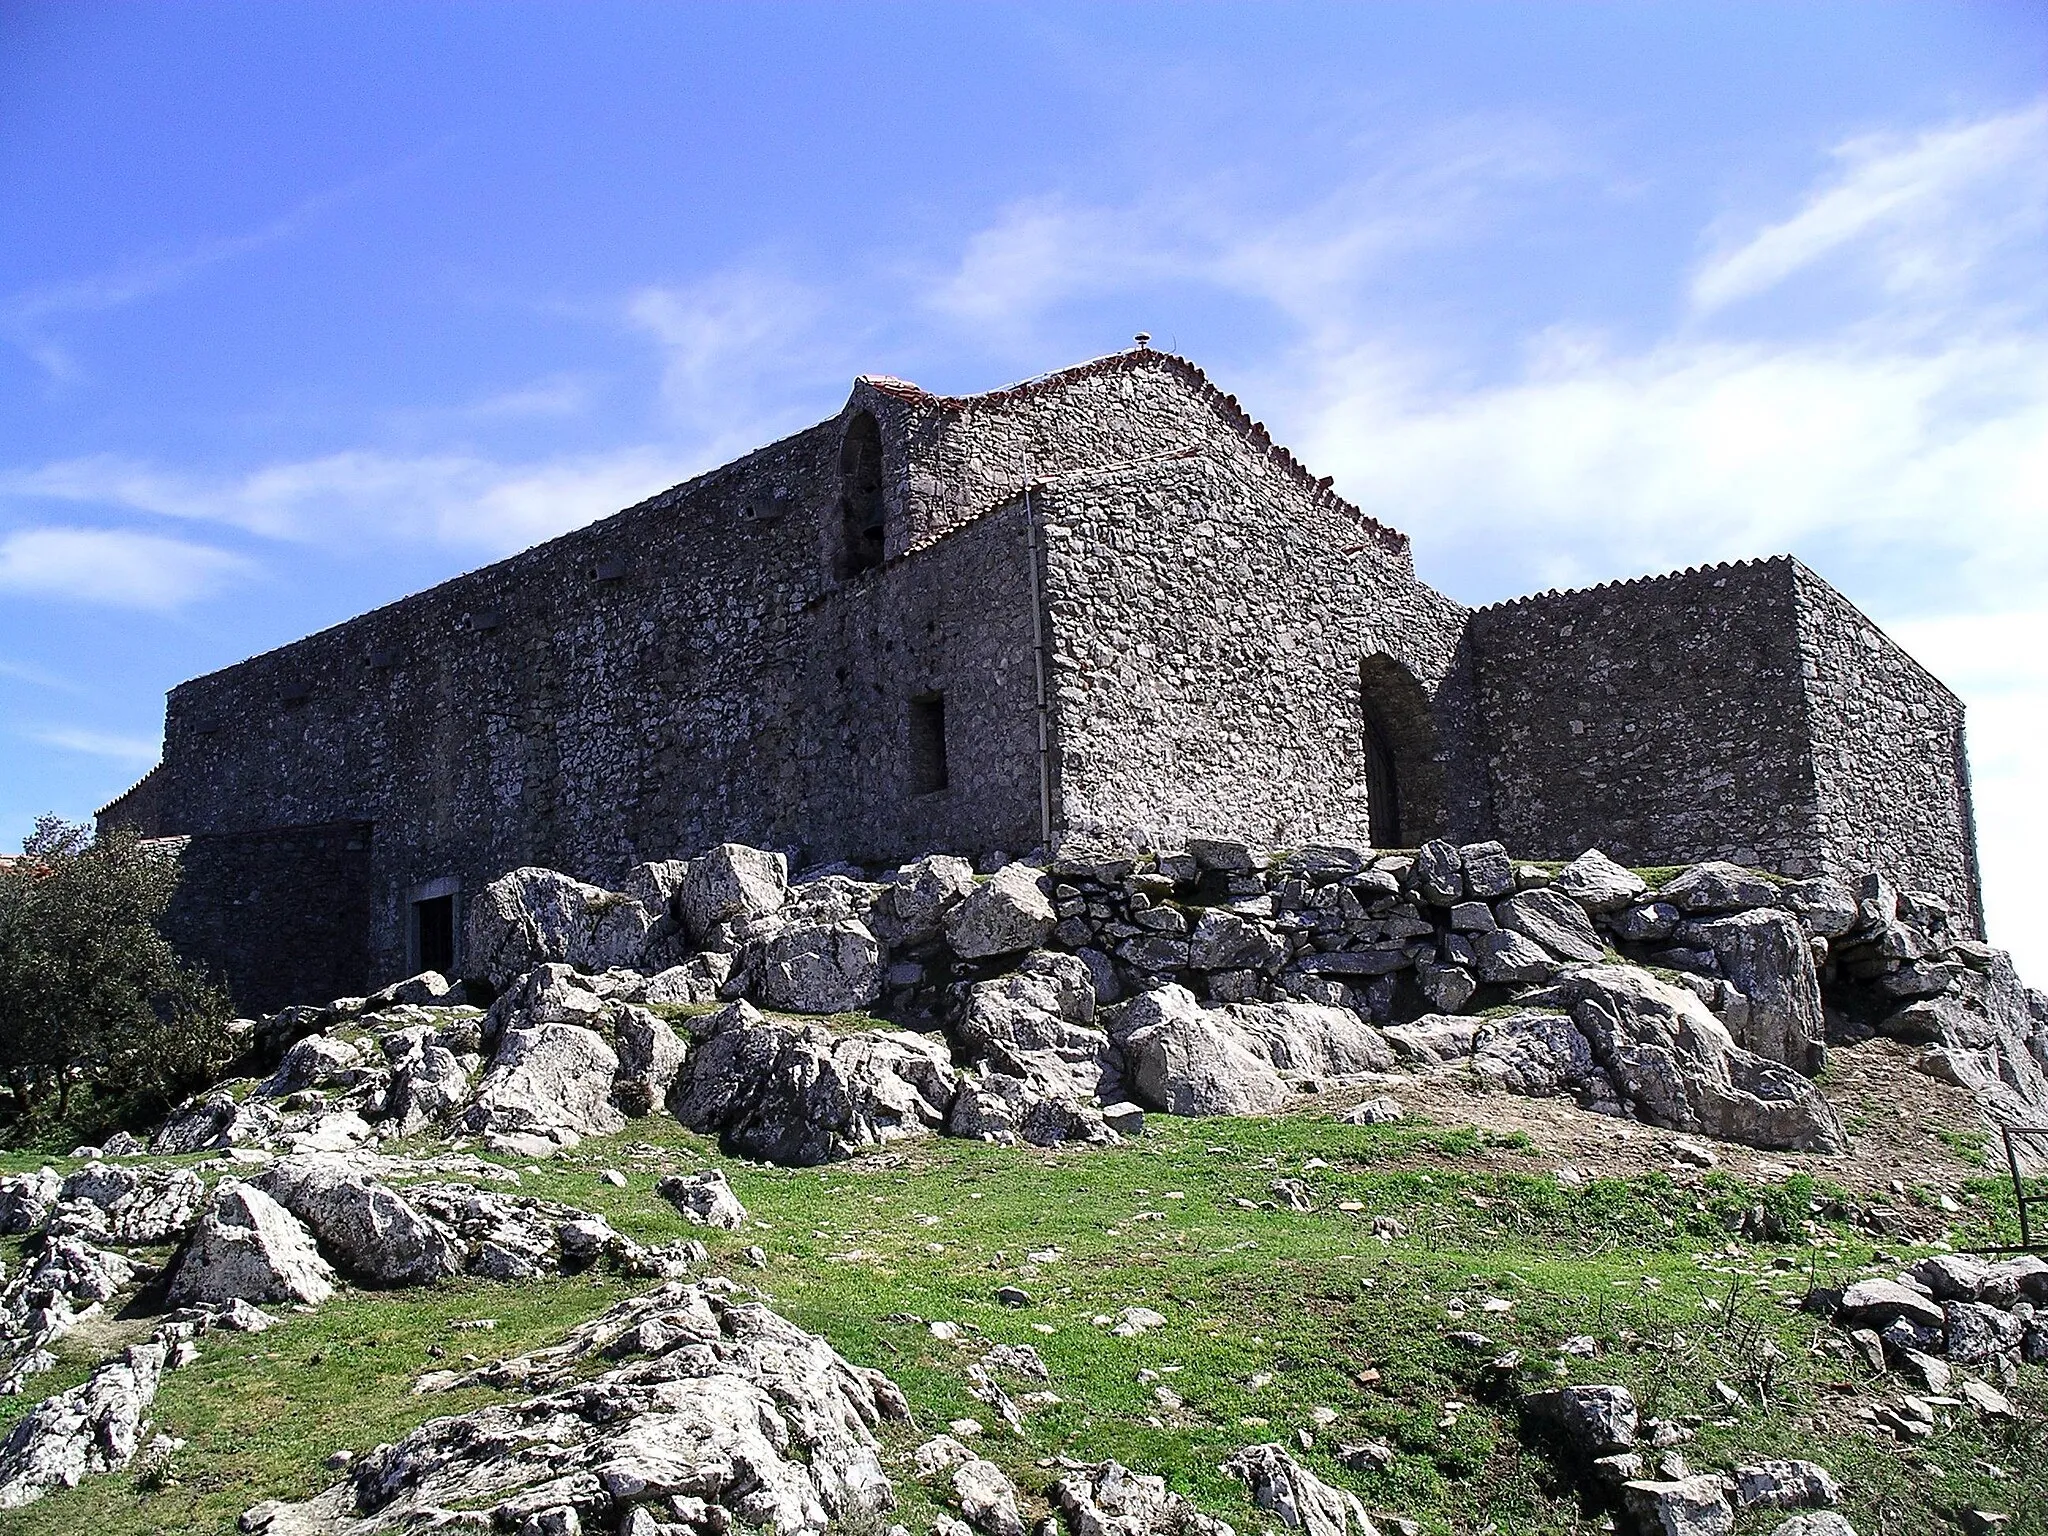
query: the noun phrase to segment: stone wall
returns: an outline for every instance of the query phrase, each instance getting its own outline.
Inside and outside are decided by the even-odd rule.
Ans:
[[[210,972],[226,981],[235,1007],[243,1013],[268,1012],[309,997],[361,995],[372,973],[368,942],[372,901],[372,828],[365,822],[342,822],[227,835],[203,834],[187,838],[179,855],[181,881],[164,921],[164,931],[181,952],[202,958]]]
[[[1888,870],[1909,889],[1933,892],[1949,904],[1956,927],[1969,935],[1982,936],[1982,909],[1964,734],[1962,702],[1822,579],[1794,562],[1798,628],[1817,801],[1816,831],[1830,872]]]
[[[1594,845],[1626,864],[1648,865],[1720,859],[1797,876],[1826,868],[1819,840],[1804,701],[1793,561],[1780,558],[1519,599],[1474,612],[1471,629],[1478,706],[1486,733],[1494,836],[1530,857],[1560,858]]]
[[[1252,455],[1207,451],[1052,481],[1037,496],[1045,530],[1046,588],[1060,771],[1060,822],[1071,833],[1168,841],[1190,834],[1242,835],[1285,846],[1314,837],[1367,837],[1369,829],[1361,664],[1383,653],[1411,678],[1420,737],[1437,736],[1407,767],[1415,794],[1435,779],[1435,811],[1415,818],[1416,840],[1445,831],[1451,821],[1441,784],[1453,762],[1469,758],[1436,733],[1430,702],[1452,671],[1465,610],[1415,580],[1405,562],[1295,491],[1286,478]]]

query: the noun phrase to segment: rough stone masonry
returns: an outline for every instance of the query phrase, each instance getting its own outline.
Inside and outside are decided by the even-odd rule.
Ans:
[[[892,378],[861,377],[837,416],[585,528],[171,691],[162,764],[100,817],[186,842],[174,938],[224,973],[245,1011],[352,993],[425,969],[459,972],[465,904],[503,870],[543,865],[613,889],[628,868],[726,841],[787,850],[795,868],[842,859],[873,866],[945,849],[983,859],[1087,839],[1166,848],[1203,835],[1281,847],[1345,838],[1389,848],[1500,838],[1525,858],[1568,857],[1591,845],[1635,866],[1723,859],[1797,878],[1881,870],[1946,902],[1963,931],[1978,932],[1980,907],[1960,702],[1825,582],[1789,556],[1466,609],[1415,578],[1409,540],[1338,497],[1187,360],[1141,347],[982,396],[942,398]]]

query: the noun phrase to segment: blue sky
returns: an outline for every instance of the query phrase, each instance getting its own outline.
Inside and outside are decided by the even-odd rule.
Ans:
[[[2048,980],[2048,826],[2034,765],[2048,733],[2048,11],[2033,3],[1212,6],[97,5],[0,5],[0,845],[13,846],[40,810],[85,817],[153,761],[165,688],[596,516],[836,410],[857,372],[973,392],[1118,348],[1141,328],[1201,363],[1341,491],[1414,537],[1421,574],[1465,602],[1789,549],[1845,590],[1968,699],[1992,934]]]

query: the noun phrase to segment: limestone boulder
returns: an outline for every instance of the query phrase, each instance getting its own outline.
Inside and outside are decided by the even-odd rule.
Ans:
[[[1566,974],[1550,989],[1527,1001],[1566,1008],[1591,1047],[1593,1057],[1633,1112],[1650,1124],[1763,1148],[1837,1152],[1847,1149],[1848,1139],[1834,1110],[1810,1081],[1791,1069],[1742,1049],[1697,996],[1632,966],[1588,966]]]
[[[678,1119],[693,1130],[718,1135],[727,1152],[787,1165],[811,1165],[846,1156],[859,1147],[931,1134],[944,1124],[959,1077],[942,1042],[902,1030],[836,1034],[820,1025],[767,1019],[748,1004],[736,1003],[692,1022],[694,1042],[670,1106]]]
[[[610,1101],[620,1059],[596,1032],[578,1025],[539,1022],[506,1029],[463,1117],[469,1130],[549,1137],[568,1145],[583,1136],[609,1134],[625,1128],[626,1118]]]
[[[784,855],[726,842],[713,848],[690,863],[678,897],[687,931],[696,938],[706,937],[719,925],[738,918],[777,912],[784,904],[788,886],[788,865]]]
[[[1110,1034],[1123,1051],[1128,1089],[1143,1106],[1179,1115],[1245,1115],[1271,1113],[1330,1082],[1393,1068],[1394,1054],[1380,1033],[1348,1010],[1313,1004],[1236,1004],[1206,1009],[1183,987],[1168,984],[1119,1006],[1110,1016]]]
[[[460,1003],[463,999],[459,985],[437,971],[428,970],[384,987],[363,1000],[362,1013],[373,1013],[401,1006],[436,1006]]]
[[[763,943],[755,969],[755,993],[764,1006],[786,1012],[825,1015],[863,1010],[880,998],[884,973],[881,946],[865,924],[855,918],[828,922],[800,921],[786,924]]]
[[[1544,1097],[1575,1093],[1604,1078],[1586,1039],[1568,1015],[1540,1010],[1525,1010],[1502,1017],[1482,1020],[1474,1034],[1470,1063],[1472,1073],[1490,1088],[1523,1096]]]
[[[980,882],[948,912],[943,925],[946,941],[957,956],[970,960],[1022,953],[1045,945],[1057,921],[1043,872],[1025,864],[1010,864]]]
[[[396,1191],[357,1169],[346,1156],[316,1154],[279,1158],[250,1182],[301,1221],[312,1233],[325,1254],[354,1279],[372,1285],[394,1287],[427,1284],[456,1271],[456,1261],[443,1234]]]
[[[1648,891],[1646,882],[1629,870],[1615,862],[1598,849],[1589,849],[1558,872],[1548,888],[1572,899],[1589,913],[1618,913],[1636,902]]]
[[[687,1046],[671,1025],[659,1016],[639,1007],[621,1008],[614,1030],[620,1064],[613,1088],[613,1104],[629,1116],[645,1115],[665,1105],[687,1059]]]
[[[1529,1394],[1522,1399],[1523,1414],[1537,1427],[1561,1441],[1574,1457],[1587,1463],[1635,1446],[1640,1414],[1632,1393],[1625,1386],[1594,1384],[1556,1388]]]
[[[233,1178],[219,1181],[176,1262],[166,1297],[172,1305],[212,1305],[239,1299],[257,1303],[273,1301],[318,1305],[333,1294],[335,1274],[300,1221],[261,1190]]]
[[[1111,1122],[1112,1116],[1135,1130],[1142,1128],[1142,1110],[1134,1119],[1128,1112],[1134,1106],[1112,1104],[1107,1110],[1075,1097],[1049,1092],[1042,1082],[983,1068],[964,1076],[948,1116],[946,1131],[952,1137],[1010,1145],[1058,1146],[1063,1144],[1108,1145],[1121,1139]]]
[[[586,971],[633,965],[645,947],[652,922],[646,908],[632,898],[596,887],[551,870],[525,866],[491,881],[472,901],[466,919],[465,965],[468,973],[500,988],[539,965],[555,961]]]
[[[14,1235],[36,1231],[44,1224],[58,1200],[63,1180],[54,1170],[46,1167],[35,1171],[0,1176],[0,1235]]]
[[[297,1041],[286,1050],[276,1071],[256,1091],[266,1097],[283,1097],[305,1089],[331,1086],[362,1064],[365,1059],[365,1052],[355,1044],[326,1035],[311,1035]]]
[[[704,952],[662,970],[648,978],[639,1001],[650,1006],[717,1002],[733,968],[733,955],[715,952]]]
[[[60,1200],[87,1202],[105,1214],[103,1233],[114,1242],[132,1245],[155,1245],[181,1239],[195,1221],[206,1191],[199,1175],[185,1168],[142,1167],[94,1162],[66,1177],[60,1189]]]
[[[662,860],[642,863],[631,868],[620,883],[621,893],[641,903],[657,921],[664,918],[676,921],[682,920],[682,894],[691,864],[683,860]]]
[[[1747,1025],[1734,1031],[1738,1045],[1808,1075],[1818,1070],[1825,1032],[1821,993],[1811,945],[1798,920],[1788,912],[1760,908],[1681,924],[1674,938],[1681,944],[1712,949],[1724,977],[1748,998]]]
[[[954,856],[935,853],[900,867],[889,879],[887,889],[868,919],[878,940],[892,949],[916,949],[941,939],[944,921],[951,909],[974,889],[975,877],[970,861]]]
[[[1778,889],[1772,882],[1750,870],[1724,861],[1706,861],[1686,868],[1657,892],[1657,899],[1688,915],[1705,915],[1778,905]]]
[[[156,1155],[174,1155],[209,1150],[225,1150],[236,1147],[264,1148],[273,1144],[285,1131],[283,1117],[268,1103],[239,1100],[228,1085],[222,1085],[179,1104],[150,1138],[149,1151]]]
[[[413,1054],[403,1057],[394,1070],[386,1100],[386,1116],[393,1131],[400,1136],[411,1136],[447,1123],[470,1098],[471,1076],[459,1055],[437,1042],[429,1042]]]
[[[969,986],[962,1014],[952,1033],[966,1061],[1036,1084],[1039,1093],[1081,1102],[1112,1102],[1121,1096],[1122,1062],[1106,1031],[1096,1024],[1097,1001],[1092,973],[1080,957],[1051,951],[1033,951],[1013,971]]]
[[[1552,887],[1520,892],[1495,904],[1495,918],[1501,928],[1527,938],[1549,954],[1568,961],[1589,962],[1601,960],[1606,949],[1583,905]]]
[[[1735,1527],[1735,1516],[1728,1499],[1727,1485],[1722,1478],[1709,1474],[1698,1474],[1674,1480],[1634,1480],[1622,1484],[1623,1508],[1643,1536],[1727,1536]]]
[[[84,1383],[45,1399],[16,1422],[0,1446],[0,1509],[21,1509],[54,1490],[75,1487],[87,1476],[120,1470],[130,1463],[141,1443],[145,1420],[165,1367],[168,1350],[160,1343],[131,1344],[119,1357],[96,1368]]]
[[[713,1168],[690,1173],[666,1175],[656,1182],[655,1193],[675,1207],[692,1224],[736,1231],[745,1224],[748,1212],[732,1191],[723,1170]]]
[[[1224,1473],[1244,1483],[1254,1506],[1271,1514],[1284,1528],[1313,1536],[1379,1536],[1376,1528],[1355,1495],[1327,1484],[1300,1464],[1286,1448],[1274,1442],[1242,1449],[1221,1465]]]

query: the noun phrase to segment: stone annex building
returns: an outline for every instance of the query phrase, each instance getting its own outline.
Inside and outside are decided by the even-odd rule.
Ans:
[[[934,850],[1014,854],[1080,836],[1161,843],[1189,834],[1233,835],[1280,847],[1336,837],[1394,847],[1498,837],[1519,857],[1568,857],[1592,845],[1637,866],[1720,857],[1790,875],[1881,867],[1948,900],[1971,929],[1980,910],[1960,701],[1818,576],[1788,556],[1465,608],[1416,579],[1408,538],[1338,497],[1187,360],[1142,346],[987,395],[942,398],[890,377],[862,377],[833,418],[566,536],[172,690],[162,763],[100,817],[189,841],[175,938],[227,974],[243,1009],[354,993],[427,966],[458,967],[461,897],[512,866],[543,864],[609,886],[630,866],[730,840],[791,850],[793,867],[843,859],[881,865]]]

